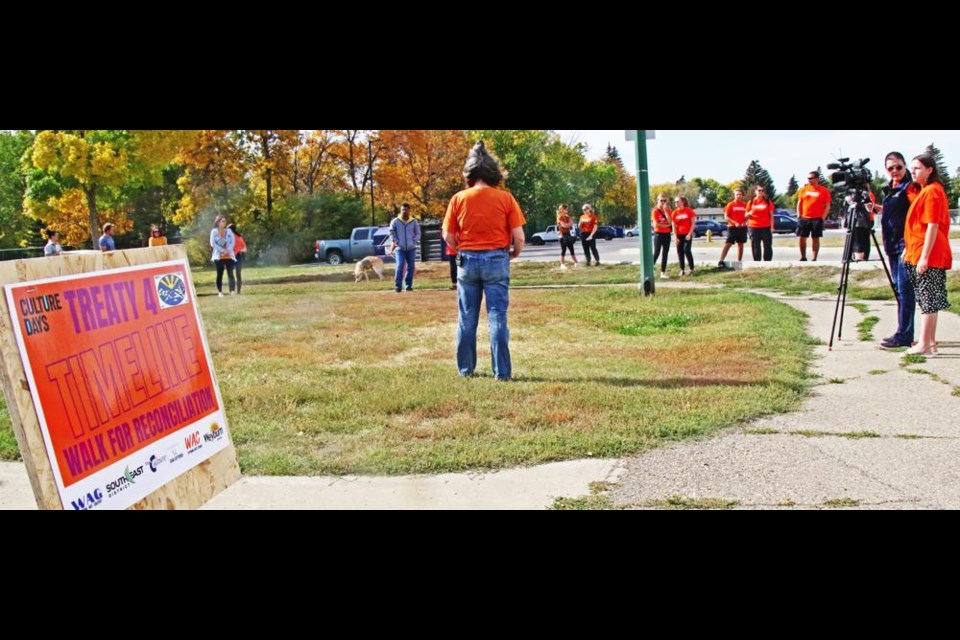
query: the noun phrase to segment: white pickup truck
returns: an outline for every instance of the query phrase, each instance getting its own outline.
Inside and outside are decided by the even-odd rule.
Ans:
[[[534,234],[531,239],[531,245],[540,246],[550,242],[559,242],[560,238],[556,225],[550,225],[542,232]]]

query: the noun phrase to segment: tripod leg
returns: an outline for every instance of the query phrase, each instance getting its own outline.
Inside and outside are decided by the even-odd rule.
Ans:
[[[848,261],[846,264],[846,270],[843,276],[842,291],[842,299],[840,303],[840,316],[837,337],[837,341],[842,341],[842,335],[849,284],[849,280],[851,269],[852,261]]]
[[[877,251],[887,276],[890,286],[899,305],[900,299],[899,293],[893,279],[892,274],[877,239],[875,231],[871,231],[875,247]]]
[[[844,311],[850,268],[850,260],[852,248],[852,232],[848,228],[843,254],[841,274],[833,322],[829,344],[829,350],[832,351],[834,343],[834,336],[838,340],[842,340],[843,311]],[[837,334],[838,318],[840,331]]]

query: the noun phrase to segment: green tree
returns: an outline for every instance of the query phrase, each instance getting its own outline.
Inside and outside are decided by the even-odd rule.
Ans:
[[[741,181],[740,186],[745,192],[745,197],[749,199],[753,196],[755,190],[758,185],[765,187],[767,197],[771,200],[776,200],[777,194],[772,177],[760,164],[758,160],[753,160],[748,166],[744,177]]]
[[[609,144],[608,145],[605,154],[603,158],[603,162],[614,165],[625,170],[623,161],[617,148]]]
[[[798,192],[800,187],[797,180],[795,175],[792,175],[788,183],[786,194],[787,196],[792,197]]]
[[[612,171],[612,181],[598,202],[599,208],[604,213],[606,223],[615,225],[630,226],[636,224],[638,215],[637,202],[636,179],[627,172],[616,148],[608,145],[607,151],[604,157],[600,162]]]
[[[136,181],[151,182],[161,179],[160,169],[173,159],[177,142],[184,138],[184,132],[156,130],[41,130],[37,134],[30,149],[25,154],[24,167],[27,173],[26,211],[49,226],[67,226],[62,231],[68,244],[79,244],[86,233],[95,247],[102,222],[101,213],[107,214],[120,230],[129,229],[130,224],[125,215],[122,187]]]
[[[11,248],[28,245],[32,239],[39,242],[39,238],[30,238],[33,221],[23,213],[23,203],[26,190],[26,179],[20,168],[21,157],[33,142],[33,135],[28,131],[0,131],[0,248]]]
[[[733,199],[733,192],[726,186],[713,179],[707,178],[695,178],[691,181],[696,186],[699,191],[695,199],[700,206],[707,208],[714,208],[723,207]]]
[[[958,167],[956,174],[952,181],[953,190],[951,200],[949,204],[951,208],[960,208],[960,167]]]
[[[941,151],[936,147],[933,142],[925,149],[925,153],[930,154],[935,160],[939,173],[943,180],[944,186],[947,192],[948,200],[951,207],[957,206],[957,198],[960,197],[960,191],[954,188],[953,182],[950,178],[950,173],[944,157]]]
[[[528,234],[541,230],[545,224],[551,224],[555,218],[556,208],[560,202],[569,201],[573,207],[576,189],[574,185],[561,184],[557,182],[558,175],[568,175],[572,165],[577,166],[577,160],[564,151],[571,148],[559,141],[559,136],[546,130],[469,130],[468,137],[471,141],[484,140],[500,162],[506,176],[504,187],[512,193],[520,205],[528,221],[526,230]],[[548,169],[546,159],[550,143],[556,144],[552,158],[553,169]]]

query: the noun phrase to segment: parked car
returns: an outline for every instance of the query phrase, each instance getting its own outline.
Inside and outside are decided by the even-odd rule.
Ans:
[[[537,246],[541,246],[549,242],[559,242],[560,238],[556,225],[550,225],[542,232],[534,234],[531,239],[531,244]]]
[[[381,227],[359,227],[352,230],[350,239],[342,240],[319,240],[315,242],[315,256],[317,260],[326,261],[333,265],[338,265],[348,261],[355,261],[374,254],[374,235]]]
[[[841,229],[841,224],[838,219],[830,218],[826,218],[824,221],[824,229]]]
[[[603,226],[599,226],[595,234],[595,238],[604,240],[611,241],[618,236],[617,230],[614,226],[604,225]]]
[[[727,232],[727,225],[724,223],[720,223],[714,220],[703,219],[695,221],[694,233],[694,237],[698,237],[705,236],[708,230],[712,233],[713,236],[721,237]]]
[[[787,214],[777,210],[774,215],[774,233],[785,234],[794,234],[798,231],[799,223],[797,219]]]
[[[374,232],[373,241],[374,255],[382,257],[386,257],[393,246],[390,235],[389,227],[381,227],[376,231]]]
[[[626,231],[625,234],[626,237],[639,237],[641,227],[638,226],[633,228]],[[653,233],[652,229],[650,233]]]

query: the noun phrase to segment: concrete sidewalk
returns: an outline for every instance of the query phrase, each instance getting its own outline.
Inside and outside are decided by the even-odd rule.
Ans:
[[[857,310],[848,307],[843,341],[830,353],[827,346],[836,298],[820,296],[805,299],[777,298],[810,315],[810,334],[822,341],[814,371],[822,380],[797,413],[767,417],[710,440],[655,450],[625,461],[619,483],[611,494],[616,506],[635,508],[676,496],[693,500],[712,499],[735,502],[744,509],[843,507],[865,509],[960,509],[960,426],[956,417],[960,400],[954,393],[960,383],[960,317],[948,312],[940,314],[938,335],[941,339],[940,353],[922,364],[902,366],[904,354],[879,350],[878,342],[895,331],[896,303],[868,302],[870,313],[882,319],[873,331],[874,341],[858,342],[856,325],[865,317]]]
[[[614,482],[619,469],[618,462],[609,460],[582,460],[488,473],[445,474],[436,476],[362,477],[245,477],[209,502],[202,508],[219,510],[262,509],[395,510],[399,509],[466,510],[546,509],[559,497],[588,494],[590,483],[599,480]],[[23,463],[0,463],[0,509],[35,509],[36,505]]]
[[[206,505],[207,509],[543,509],[559,497],[585,496],[592,481],[616,483],[611,495],[616,505],[631,508],[677,496],[692,499],[713,498],[738,502],[742,509],[838,507],[960,509],[960,426],[955,416],[960,400],[954,393],[960,383],[960,317],[948,312],[940,314],[941,353],[922,364],[902,368],[903,354],[879,350],[879,341],[895,331],[896,304],[884,302],[864,302],[881,321],[873,330],[874,340],[866,344],[855,339],[862,312],[848,307],[843,340],[832,353],[826,349],[836,299],[829,296],[796,298],[774,297],[809,314],[811,335],[822,341],[813,369],[821,381],[799,412],[765,418],[702,442],[679,444],[621,461],[585,460],[488,473],[382,478],[348,477],[290,478],[246,477]],[[36,507],[22,464],[0,463],[0,509],[31,509]]]

